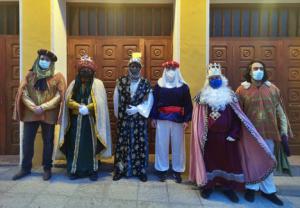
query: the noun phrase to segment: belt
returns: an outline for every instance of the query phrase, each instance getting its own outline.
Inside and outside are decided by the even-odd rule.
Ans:
[[[159,107],[159,112],[165,113],[169,114],[167,113],[181,113],[179,114],[184,115],[184,109],[183,107],[175,106],[168,106],[164,107]]]

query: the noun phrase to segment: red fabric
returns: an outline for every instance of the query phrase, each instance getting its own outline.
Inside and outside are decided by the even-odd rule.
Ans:
[[[163,68],[170,68],[170,67],[174,68],[178,68],[179,67],[179,63],[175,61],[166,61],[168,62],[164,62],[162,65]]]
[[[214,120],[209,117],[208,120],[208,129],[207,140],[205,144],[205,149],[203,158],[204,160],[206,171],[212,174],[215,171],[223,171],[223,175],[219,175],[217,174],[213,177],[208,178],[208,181],[205,187],[208,188],[213,188],[218,185],[220,185],[225,188],[236,190],[244,190],[244,181],[237,177],[237,178],[232,176],[237,175],[242,175],[243,171],[240,159],[240,155],[238,143],[239,143],[240,128],[241,122],[233,111],[230,106],[227,106],[225,110],[220,112],[221,116],[216,120]],[[229,136],[233,137],[237,141],[232,142],[225,140]],[[210,107],[208,110],[208,114],[211,112]]]
[[[92,61],[88,60],[79,60],[77,63],[77,68],[78,72],[81,68],[88,68],[94,71],[96,71],[96,67],[97,68],[94,62],[95,61],[90,60]]]
[[[242,124],[241,129],[241,137],[238,143],[239,145],[240,159],[243,170],[245,183],[256,183],[265,179],[273,170],[276,166],[276,161],[274,155],[269,149],[267,145],[247,117],[242,111],[237,103],[233,102],[230,105],[239,118]],[[196,104],[193,109],[192,129],[191,133],[190,154],[189,180],[202,186],[206,184],[207,182],[206,170],[203,157],[203,151],[208,131],[207,124],[208,126],[208,117],[207,119],[208,112],[207,105],[203,104]]]
[[[181,113],[179,114],[184,115],[184,109],[183,107],[175,106],[167,106],[165,107],[161,107],[159,108],[159,112],[166,113]]]

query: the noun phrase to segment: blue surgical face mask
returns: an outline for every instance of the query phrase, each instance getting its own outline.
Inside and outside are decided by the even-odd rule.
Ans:
[[[214,89],[220,88],[222,85],[222,79],[212,79],[209,81],[209,85]]]
[[[253,79],[257,81],[261,81],[263,79],[264,75],[264,71],[262,70],[255,70],[257,71],[252,71],[252,74],[251,75]]]
[[[39,60],[39,64],[40,68],[44,70],[48,69],[50,65],[50,61],[43,60]]]

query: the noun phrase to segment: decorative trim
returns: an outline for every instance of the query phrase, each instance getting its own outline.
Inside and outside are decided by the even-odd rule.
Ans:
[[[258,138],[256,137],[260,137],[259,133],[254,129],[250,127],[248,123],[246,122],[245,121],[243,117],[239,114],[235,106],[236,105],[231,104],[230,105],[236,114],[247,129],[253,137]],[[264,180],[273,172],[276,167],[276,162],[275,162],[273,166],[267,172],[267,173],[258,180],[257,181],[245,182],[247,184],[253,184],[258,183]],[[276,161],[276,158],[274,156],[270,151],[267,146],[262,146],[261,143],[258,142],[259,146],[263,149],[265,150],[265,151],[269,156],[272,160]]]
[[[93,163],[94,161],[93,167],[94,171],[98,171],[98,163],[96,155],[97,141],[97,136],[96,138],[94,129],[95,123],[92,116],[90,115],[88,116],[89,118],[91,129],[92,138],[93,150]]]
[[[250,82],[245,81],[240,84],[245,88],[243,89],[247,89],[246,90],[250,88],[251,84]],[[264,84],[265,85],[268,87],[271,87],[272,85],[273,84],[269,81],[265,81]]]
[[[211,172],[207,172],[207,176],[208,180],[212,180],[216,177],[221,177],[225,179],[230,181],[234,181],[238,182],[243,183],[245,179],[244,178],[244,174],[241,173],[241,174],[230,173],[222,170],[214,170]]]
[[[246,81],[242,82],[241,84],[244,88],[245,89],[249,89],[251,85],[251,83]]]
[[[77,167],[77,163],[79,151],[79,147],[81,132],[82,120],[82,116],[83,115],[79,114],[77,120],[76,134],[75,143],[75,147],[74,151],[73,160],[72,164],[71,173],[75,174]]]

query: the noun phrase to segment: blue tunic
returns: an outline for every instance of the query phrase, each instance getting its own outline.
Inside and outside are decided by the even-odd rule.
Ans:
[[[163,88],[158,85],[155,86],[153,91],[154,101],[150,116],[153,119],[163,120],[167,120],[175,122],[180,123],[191,121],[192,115],[192,107],[193,109],[189,87],[185,84],[184,83],[181,87],[167,88]],[[170,106],[174,106],[183,108],[183,114],[178,112],[166,113],[159,110],[162,107],[168,107]]]

